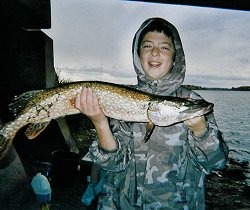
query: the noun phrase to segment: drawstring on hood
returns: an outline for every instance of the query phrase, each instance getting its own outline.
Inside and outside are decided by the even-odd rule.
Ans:
[[[151,18],[144,21],[144,22],[137,31],[133,40],[133,44],[132,48],[133,52],[133,62],[135,70],[137,75],[138,85],[139,89],[150,93],[154,93],[160,95],[170,95],[180,87],[184,79],[185,75],[185,71],[186,69],[184,52],[179,34],[176,28],[172,24],[165,20],[161,18]],[[139,41],[141,34],[149,25],[154,23],[152,22],[160,22],[164,24],[172,32],[173,40],[175,48],[175,64],[172,69],[170,73],[165,76],[165,77],[158,80],[152,80],[147,76],[145,74],[142,67],[138,53],[138,47]]]

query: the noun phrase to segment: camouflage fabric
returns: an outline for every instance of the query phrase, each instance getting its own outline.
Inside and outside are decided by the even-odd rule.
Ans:
[[[99,197],[98,209],[124,209],[128,210],[141,209],[149,210],[168,209],[200,210],[205,209],[204,190],[204,183],[205,175],[211,173],[212,170],[220,169],[224,167],[228,152],[221,133],[218,129],[213,114],[206,115],[208,129],[203,135],[198,138],[193,135],[182,122],[168,127],[156,127],[150,139],[147,143],[141,143],[146,131],[146,123],[127,123],[119,121],[110,118],[110,125],[117,143],[117,149],[114,151],[104,151],[98,144],[98,139],[94,141],[90,149],[91,158],[105,170],[107,170],[107,174],[102,191]],[[182,97],[201,98],[196,92],[189,91],[181,87],[185,73],[185,63],[184,54],[178,33],[174,26],[164,20],[156,18],[152,18],[144,22],[136,34],[133,43],[134,66],[138,76],[138,84],[136,88],[152,93],[163,95],[169,95]],[[163,79],[156,81],[152,81],[146,77],[142,69],[137,52],[138,38],[141,32],[150,22],[155,20],[164,21],[168,27],[172,29],[176,51],[176,56],[175,65],[170,73]]]

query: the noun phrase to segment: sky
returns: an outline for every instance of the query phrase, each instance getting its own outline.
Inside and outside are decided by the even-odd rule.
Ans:
[[[117,83],[132,84],[136,83],[136,76],[133,68],[132,55],[132,41],[135,33],[143,21],[151,17],[160,17],[165,19],[175,25],[180,34],[185,54],[187,69],[184,84],[189,84],[207,87],[224,87],[228,88],[250,85],[250,11],[245,11],[200,7],[128,1],[114,0],[62,0],[58,1],[51,1],[51,20],[52,24],[51,29],[42,30],[53,40],[54,56],[54,65],[60,76],[64,80],[70,81],[83,80],[99,80]]]

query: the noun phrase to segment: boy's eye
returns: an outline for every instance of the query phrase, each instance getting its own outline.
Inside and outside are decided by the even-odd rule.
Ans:
[[[141,47],[146,48],[151,48],[151,45],[144,45]]]
[[[169,50],[171,49],[167,46],[162,46],[162,49],[165,50]]]

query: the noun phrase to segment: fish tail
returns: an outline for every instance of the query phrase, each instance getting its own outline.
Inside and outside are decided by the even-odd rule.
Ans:
[[[5,134],[6,134],[5,130],[6,126],[1,125],[0,128],[0,160],[3,159],[3,158],[9,150],[9,149],[12,144],[15,134],[16,133],[11,132],[10,134],[4,135]]]

